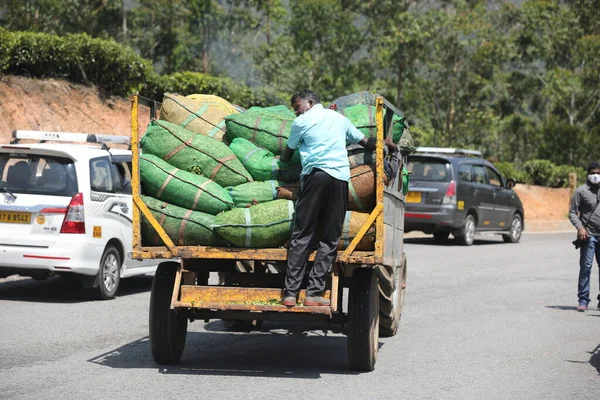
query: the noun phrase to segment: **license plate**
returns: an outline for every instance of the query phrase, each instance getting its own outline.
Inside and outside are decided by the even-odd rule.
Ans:
[[[17,212],[0,212],[0,223],[5,223],[26,224],[30,224],[31,220],[31,213]]]
[[[419,192],[408,192],[407,195],[406,201],[410,203],[420,203],[421,201],[421,193]]]

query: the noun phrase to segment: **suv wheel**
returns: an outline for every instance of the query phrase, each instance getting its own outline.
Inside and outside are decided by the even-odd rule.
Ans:
[[[475,219],[473,215],[469,214],[465,219],[463,227],[462,233],[456,236],[457,241],[461,244],[469,246],[473,244],[476,231],[476,224]]]
[[[515,214],[512,220],[509,232],[509,234],[504,234],[502,235],[504,242],[509,243],[518,243],[520,240],[522,232],[522,219],[519,214]]]
[[[434,232],[433,235],[436,241],[438,241],[442,242],[447,240],[450,234],[449,232]]]
[[[115,247],[109,244],[105,250],[101,260],[98,275],[98,283],[97,294],[99,299],[106,300],[114,298],[119,286],[120,281],[121,259],[119,253]]]

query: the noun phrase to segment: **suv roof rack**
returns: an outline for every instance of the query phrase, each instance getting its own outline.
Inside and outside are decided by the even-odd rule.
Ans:
[[[428,147],[419,147],[416,149],[416,153],[423,153],[446,154],[452,154],[468,156],[473,156],[482,157],[482,151],[453,148]]]
[[[12,134],[13,139],[10,144],[17,144],[21,140],[37,140],[43,143],[47,141],[75,142],[80,143],[92,143],[103,144],[110,143],[115,144],[130,145],[130,138],[126,136],[95,134],[60,132],[39,131],[21,130],[14,130]]]

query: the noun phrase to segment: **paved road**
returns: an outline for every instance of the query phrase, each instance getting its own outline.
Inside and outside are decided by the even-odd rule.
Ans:
[[[520,245],[509,245],[494,237],[477,241],[472,248],[435,245],[431,239],[411,239],[405,248],[409,258],[409,283],[401,329],[396,337],[381,339],[378,363],[374,372],[360,374],[346,369],[345,336],[329,334],[325,337],[319,326],[265,323],[261,332],[226,333],[221,322],[192,323],[181,365],[173,368],[159,368],[151,361],[147,336],[147,313],[151,278],[129,280],[118,299],[105,302],[83,301],[84,295],[56,278],[43,283],[30,280],[0,281],[0,399],[159,399],[184,398],[221,399],[312,399],[317,398],[356,399],[594,399],[600,395],[600,311],[575,312],[576,253],[570,246],[571,235],[559,234],[525,235]],[[598,294],[598,269],[594,270],[593,295]]]

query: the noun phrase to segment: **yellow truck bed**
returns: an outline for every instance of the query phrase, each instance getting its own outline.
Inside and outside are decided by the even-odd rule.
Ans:
[[[395,334],[399,322],[406,277],[406,259],[403,252],[404,199],[402,192],[402,164],[398,169],[398,175],[384,186],[384,123],[399,113],[384,97],[378,97],[376,105],[377,142],[376,157],[376,205],[354,239],[346,249],[338,252],[325,295],[331,302],[330,306],[302,307],[303,290],[300,295],[300,306],[290,308],[278,304],[282,291],[283,274],[266,273],[255,270],[231,269],[236,263],[249,261],[259,265],[286,262],[287,248],[243,248],[200,246],[176,246],[143,202],[140,195],[138,106],[151,106],[151,115],[155,115],[156,103],[134,95],[131,107],[132,187],[133,205],[133,242],[132,257],[138,259],[174,259],[160,265],[153,285],[150,318],[150,339],[153,344],[153,356],[159,364],[177,362],[183,348],[177,340],[185,339],[187,320],[199,319],[264,320],[322,321],[342,325],[349,324],[349,348],[350,363],[358,369],[373,369],[375,356],[364,360],[358,345],[350,343],[371,343],[380,331],[389,336]],[[141,238],[141,215],[146,218],[166,245],[161,247],[144,247]],[[354,251],[357,245],[374,223],[375,229],[374,251]],[[227,266],[231,280],[217,285],[209,285],[209,272],[223,272],[223,266]],[[365,324],[373,325],[372,318],[376,318],[377,334],[363,339],[359,328]],[[356,308],[369,299],[378,303],[368,315]],[[343,313],[344,287],[349,287],[348,312]],[[375,289],[364,286],[364,281],[373,282],[374,278]],[[376,328],[370,325],[369,331]]]

